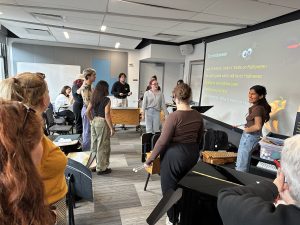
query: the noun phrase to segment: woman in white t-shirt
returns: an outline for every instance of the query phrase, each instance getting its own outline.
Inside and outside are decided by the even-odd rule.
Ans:
[[[65,117],[68,124],[73,124],[74,122],[75,117],[73,112],[69,109],[72,104],[72,100],[73,100],[71,93],[71,87],[69,86],[64,86],[61,91],[61,92],[57,97],[55,101],[55,112],[56,112],[58,116],[62,116]]]

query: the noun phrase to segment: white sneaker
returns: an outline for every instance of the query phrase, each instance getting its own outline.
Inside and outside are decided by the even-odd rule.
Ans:
[[[171,221],[170,223],[168,216],[166,218],[166,225],[173,225]]]
[[[173,224],[169,219],[167,215],[166,220],[166,225],[173,225]],[[175,225],[178,225],[178,223],[175,223]]]

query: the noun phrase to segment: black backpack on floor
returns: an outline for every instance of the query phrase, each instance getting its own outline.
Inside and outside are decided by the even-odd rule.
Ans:
[[[205,133],[204,136],[203,150],[217,151],[218,150],[228,150],[229,147],[228,136],[226,132],[219,130],[208,129]]]

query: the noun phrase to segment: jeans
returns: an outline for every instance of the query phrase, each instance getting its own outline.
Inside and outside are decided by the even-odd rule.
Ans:
[[[147,110],[146,108],[145,117],[146,129],[146,133],[151,133],[155,134],[156,132],[160,132],[160,111],[157,110],[153,108],[148,108]]]
[[[81,113],[83,126],[82,141],[82,150],[85,151],[90,151],[91,142],[91,138],[90,123],[86,115],[86,106],[83,106]]]
[[[241,137],[239,146],[238,151],[236,166],[236,170],[246,172],[248,172],[248,168],[250,157],[250,152],[260,140],[261,132],[257,132],[249,133],[243,132],[242,137]]]

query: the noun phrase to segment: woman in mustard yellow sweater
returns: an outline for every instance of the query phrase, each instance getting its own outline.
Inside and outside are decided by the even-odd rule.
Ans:
[[[67,163],[67,159],[61,149],[55,145],[53,143],[45,134],[42,139],[43,153],[39,172],[43,182],[45,190],[45,202],[50,205],[56,207],[57,219],[57,225],[66,225],[66,202],[65,198],[67,191],[67,186],[64,174],[65,168]],[[50,101],[48,88],[45,79],[45,75],[41,73],[31,73],[27,72],[18,75],[12,78],[9,78],[0,82],[0,97],[10,100],[14,100],[22,102],[35,110],[37,113],[42,114],[48,106]]]

